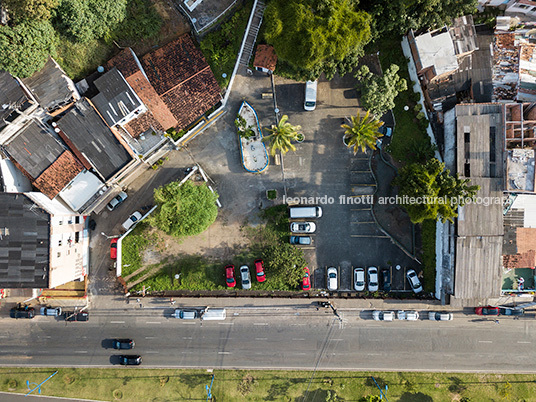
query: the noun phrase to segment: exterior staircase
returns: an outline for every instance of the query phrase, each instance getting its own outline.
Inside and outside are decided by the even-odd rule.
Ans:
[[[261,24],[262,24],[263,14],[266,7],[264,2],[262,0],[258,0],[255,5],[254,13],[249,30],[247,33],[246,40],[240,59],[240,64],[243,65],[248,66],[251,58],[256,40]]]

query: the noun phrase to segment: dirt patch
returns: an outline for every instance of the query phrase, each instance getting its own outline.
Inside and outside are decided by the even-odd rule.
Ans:
[[[162,19],[163,23],[160,31],[156,38],[141,41],[133,46],[134,51],[140,56],[144,55],[155,48],[160,47],[172,41],[182,35],[191,31],[191,27],[186,19],[174,6],[171,1],[165,0],[151,0]]]

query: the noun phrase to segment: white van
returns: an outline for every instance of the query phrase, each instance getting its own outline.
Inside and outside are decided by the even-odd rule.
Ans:
[[[317,81],[307,81],[305,89],[305,96],[304,109],[307,111],[312,111],[316,108],[317,88]]]
[[[225,320],[226,316],[226,310],[224,309],[207,309],[201,316],[202,321],[203,320]]]
[[[312,218],[320,218],[322,215],[322,208],[319,206],[313,206],[309,207],[305,206],[299,206],[295,207],[289,207],[289,214],[291,219]]]

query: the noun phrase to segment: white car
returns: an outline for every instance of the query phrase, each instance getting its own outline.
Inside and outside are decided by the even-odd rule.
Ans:
[[[337,269],[334,267],[329,267],[327,271],[327,286],[328,290],[332,291],[336,291],[338,287],[337,273]]]
[[[125,192],[121,191],[118,195],[111,200],[107,205],[108,210],[112,211],[117,207],[124,201],[126,200],[127,196],[127,195]]]
[[[372,316],[374,320],[379,321],[393,321],[394,317],[394,312],[390,311],[380,311],[376,310],[372,312]]]
[[[316,230],[316,224],[313,222],[294,222],[290,224],[290,231],[293,233],[314,233]]]
[[[429,319],[435,321],[448,321],[453,320],[453,315],[452,313],[444,312],[429,312]]]
[[[412,288],[415,293],[419,293],[423,290],[420,282],[415,271],[413,269],[409,269],[406,274],[406,276]]]
[[[379,287],[378,280],[378,269],[375,267],[369,267],[367,271],[368,281],[368,289],[370,292],[374,292],[378,291]]]
[[[354,289],[357,291],[364,291],[365,289],[365,273],[364,268],[355,268],[354,271]]]
[[[142,217],[141,213],[137,211],[130,215],[129,217],[122,225],[122,227],[126,230],[128,230],[136,224]]]
[[[419,319],[419,315],[418,312],[414,311],[404,311],[402,310],[397,312],[397,319],[399,320],[416,321]]]
[[[316,108],[317,88],[317,81],[307,81],[306,84],[305,90],[305,94],[304,109],[307,111],[312,111]]]
[[[240,267],[240,272],[242,285],[242,289],[251,289],[251,280],[249,267],[246,265],[244,265]]]

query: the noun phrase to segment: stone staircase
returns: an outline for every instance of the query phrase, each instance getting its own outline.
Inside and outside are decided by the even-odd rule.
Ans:
[[[262,0],[258,0],[255,5],[254,14],[249,30],[247,33],[246,40],[240,59],[240,64],[243,65],[248,66],[252,55],[256,40],[261,24],[262,24],[263,14],[266,7],[264,2]]]

